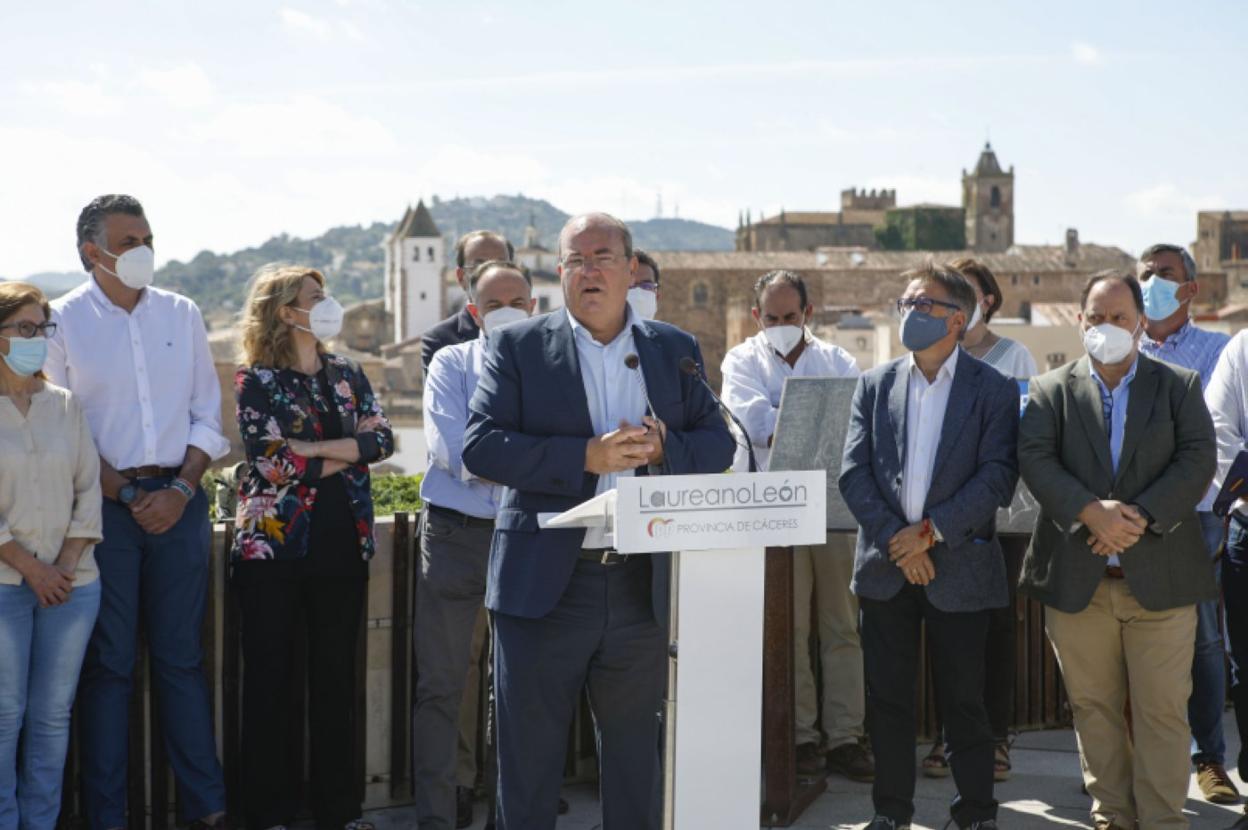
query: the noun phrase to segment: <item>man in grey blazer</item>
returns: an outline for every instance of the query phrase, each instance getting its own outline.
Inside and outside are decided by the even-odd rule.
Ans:
[[[855,394],[839,486],[859,525],[852,588],[859,597],[869,720],[876,767],[873,795],[875,816],[867,830],[908,829],[914,810],[916,718],[914,702],[921,621],[931,641],[953,776],[959,790],[950,811],[959,828],[995,828],[997,804],[993,795],[993,738],[983,701],[984,663],[989,608],[1005,606],[1008,597],[1004,561],[995,533],[995,511],[1010,503],[1017,481],[1018,385],[958,347],[977,299],[971,286],[957,272],[929,265],[906,274],[911,280],[898,306],[903,316],[901,337],[911,354],[861,375]]]
[[[1046,628],[1061,668],[1072,709],[1096,828],[1188,827],[1182,809],[1188,788],[1190,731],[1187,716],[1196,623],[1196,603],[1216,598],[1215,584],[1196,509],[1216,470],[1216,445],[1198,374],[1138,353],[1144,306],[1140,286],[1132,275],[1105,271],[1091,276],[1081,298],[1081,329],[1088,356],[1033,379],[1020,429],[1019,458],[1022,476],[1042,509],[1024,562],[1020,590],[1046,605]],[[1123,713],[1129,689],[1133,719],[1130,732]]]

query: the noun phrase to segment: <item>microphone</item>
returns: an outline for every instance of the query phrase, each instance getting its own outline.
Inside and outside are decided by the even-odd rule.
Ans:
[[[702,369],[691,356],[683,356],[679,362],[679,367],[682,372],[695,378],[699,381],[717,404],[721,410],[737,427],[745,438],[745,447],[747,451],[749,466],[749,472],[759,472],[752,441],[749,434],[742,423],[726,404],[722,400],[709,383]]]
[[[656,409],[649,398],[644,376],[640,370],[640,359],[636,353],[630,353],[625,356],[624,361],[625,366],[636,373],[647,406],[653,418],[657,421],[659,417]],[[663,456],[660,465],[661,470],[664,475],[671,473],[666,451],[664,432],[662,428],[658,428],[660,445]]]

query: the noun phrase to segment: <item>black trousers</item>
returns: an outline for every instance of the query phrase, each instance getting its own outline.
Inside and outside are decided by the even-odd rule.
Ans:
[[[1028,537],[1013,535],[999,538],[1006,566],[1009,595],[1008,605],[987,610],[989,619],[985,660],[984,700],[994,740],[997,744],[1007,742],[1014,719],[1015,678],[1017,654],[1017,634],[1016,597],[1022,562],[1029,541]],[[936,733],[938,741],[944,734],[943,721],[940,711],[939,689],[936,691]]]
[[[331,557],[313,550],[305,560],[245,561],[235,564],[233,581],[243,612],[242,646],[244,661],[242,753],[243,759],[243,803],[247,830],[259,830],[292,822],[296,816],[302,759],[292,757],[293,735],[304,728],[292,718],[296,697],[304,692],[293,687],[293,654],[301,621],[305,625],[308,657],[308,724],[311,737],[311,802],[318,829],[340,830],[346,822],[361,817],[362,782],[356,781],[355,742],[356,654],[360,619],[366,592],[367,566],[352,549]]]
[[[862,643],[864,654],[868,718],[876,762],[873,798],[876,813],[900,823],[909,823],[914,813],[916,727],[916,682],[919,669],[920,624],[926,624],[949,749],[949,759],[958,792],[951,807],[952,818],[960,827],[996,817],[997,805],[993,795],[993,741],[983,700],[985,647],[988,627],[988,612],[944,612],[932,606],[923,587],[907,584],[889,601],[860,598]]]

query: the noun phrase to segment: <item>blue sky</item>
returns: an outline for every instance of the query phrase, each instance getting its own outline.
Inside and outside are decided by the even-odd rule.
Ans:
[[[1248,71],[1248,5],[1233,2],[933,3],[796,2],[742,3],[401,2],[397,0],[306,0],[193,3],[122,0],[107,3],[5,3],[0,75],[0,275],[76,268],[72,225],[81,206],[99,192],[128,191],[144,200],[156,234],[158,259],[187,258],[201,249],[231,251],[281,232],[310,236],[334,225],[396,219],[416,197],[524,192],[570,211],[605,209],[629,218],[649,218],[661,190],[666,213],[732,226],[739,211],[836,209],[842,187],[896,187],[899,202],[959,202],[961,169],[972,166],[989,134],[1003,166],[1015,166],[1017,242],[1058,242],[1067,227],[1078,227],[1082,239],[1138,249],[1157,239],[1191,242],[1197,209],[1248,208],[1248,114],[1242,92]]]

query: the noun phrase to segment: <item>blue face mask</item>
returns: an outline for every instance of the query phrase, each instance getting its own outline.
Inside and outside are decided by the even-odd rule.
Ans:
[[[938,318],[926,313],[912,310],[903,318],[900,334],[902,343],[909,351],[916,352],[925,350],[944,338],[948,333],[947,318]]]
[[[1146,316],[1149,320],[1158,321],[1168,318],[1180,309],[1182,303],[1176,298],[1180,284],[1154,275],[1149,279],[1141,284]]]
[[[32,338],[8,337],[9,351],[3,358],[7,366],[16,374],[22,376],[30,376],[41,370],[46,359],[48,346],[47,337],[37,336]]]

